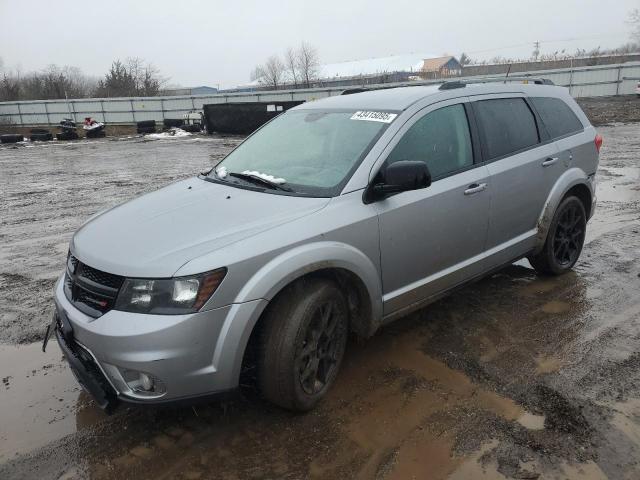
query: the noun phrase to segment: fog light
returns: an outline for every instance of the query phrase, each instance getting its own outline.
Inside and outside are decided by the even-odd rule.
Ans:
[[[140,373],[140,383],[142,387],[145,391],[152,391],[154,387],[154,382],[152,378],[148,375],[145,373]]]
[[[149,396],[158,396],[163,394],[166,392],[166,388],[161,380],[149,373],[130,370],[121,371],[124,379],[130,389],[137,394]]]

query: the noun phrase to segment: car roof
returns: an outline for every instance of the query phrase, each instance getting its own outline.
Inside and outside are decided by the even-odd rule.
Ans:
[[[543,85],[516,83],[495,83],[467,84],[462,87],[440,90],[440,85],[430,85],[426,86],[418,85],[375,89],[367,91],[345,95],[339,95],[307,102],[295,107],[290,110],[305,110],[344,109],[350,110],[401,111],[406,109],[415,103],[428,97],[433,97],[435,101],[466,96],[502,93],[527,93],[534,96],[547,95],[557,97],[563,95],[564,88],[551,85]]]

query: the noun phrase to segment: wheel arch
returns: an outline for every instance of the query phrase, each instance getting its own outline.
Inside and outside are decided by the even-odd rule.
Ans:
[[[585,209],[587,219],[589,219],[592,213],[592,200],[594,197],[593,187],[587,176],[581,169],[574,168],[567,171],[557,180],[546,201],[537,223],[536,249],[534,253],[538,253],[543,247],[546,240],[547,234],[557,208],[564,199],[569,196],[574,195],[580,199]]]
[[[373,335],[382,322],[382,292],[378,270],[372,261],[362,252],[349,245],[337,242],[319,242],[308,244],[287,251],[276,257],[265,265],[249,280],[238,294],[234,303],[240,303],[262,298],[260,310],[241,326],[243,332],[234,337],[241,339],[237,349],[237,353],[236,378],[240,378],[242,367],[247,361],[252,362],[256,337],[265,314],[272,300],[296,283],[309,278],[326,278],[337,283],[342,291],[346,292],[349,309],[350,330],[363,338]]]

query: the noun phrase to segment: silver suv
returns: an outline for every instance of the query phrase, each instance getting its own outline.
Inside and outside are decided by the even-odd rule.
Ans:
[[[427,304],[458,287],[526,256],[539,273],[559,275],[573,267],[582,249],[587,221],[595,209],[595,177],[602,140],[565,88],[542,84],[491,83],[483,84],[446,83],[441,86],[418,86],[370,91],[305,103],[278,116],[249,137],[211,171],[176,183],[100,213],[87,221],[72,238],[66,269],[55,286],[56,313],[50,326],[79,381],[106,410],[119,400],[147,404],[188,400],[235,390],[242,373],[253,377],[265,398],[285,408],[302,411],[313,408],[335,381],[350,333],[367,338],[385,324]]]

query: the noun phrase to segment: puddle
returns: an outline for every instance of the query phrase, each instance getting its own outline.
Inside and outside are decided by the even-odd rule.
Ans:
[[[569,303],[561,301],[554,300],[544,304],[541,308],[542,311],[549,314],[560,314],[565,313],[569,311],[571,307]]]
[[[526,428],[530,430],[543,430],[545,422],[545,415],[536,415],[526,412],[516,420],[517,422]]]
[[[492,463],[483,466],[481,457],[491,450],[498,446],[498,441],[494,440],[482,445],[479,451],[470,456],[470,458],[464,461],[448,478],[448,480],[497,480],[508,479],[498,471],[496,465]]]
[[[540,375],[543,374],[553,373],[559,371],[562,366],[562,361],[560,358],[551,356],[547,357],[545,356],[541,356],[536,359],[537,366],[536,369],[536,374]]]
[[[0,345],[0,376],[3,380],[0,390],[0,462],[6,461],[18,452],[26,453],[92,424],[104,416],[100,410],[90,404],[62,358],[62,354],[55,341],[49,343],[46,354],[42,352],[40,343],[23,346]]]
[[[560,480],[572,479],[589,480],[611,480],[600,468],[597,464],[592,461],[590,461],[583,464],[571,465],[566,464],[562,466],[562,474],[554,475],[549,478]]]

